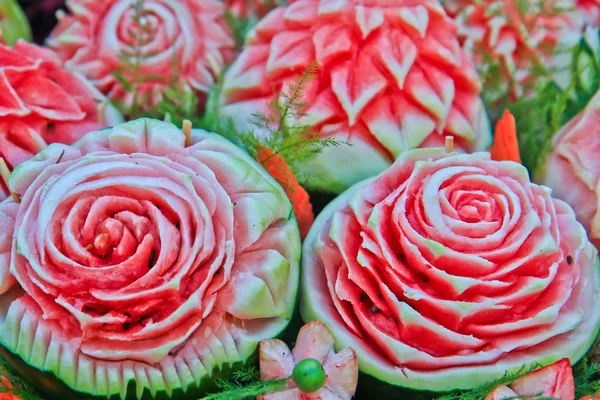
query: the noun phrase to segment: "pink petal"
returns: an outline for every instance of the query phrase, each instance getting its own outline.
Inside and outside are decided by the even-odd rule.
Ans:
[[[329,390],[337,395],[341,400],[350,400],[355,394],[358,381],[358,361],[357,356],[354,350],[350,348],[346,348],[340,352],[330,357],[325,361],[324,366],[327,376],[325,387]]]
[[[313,358],[323,363],[327,356],[333,349],[334,343],[334,339],[331,333],[324,324],[318,321],[312,321],[300,329],[293,352],[294,360],[296,363],[307,358]]]
[[[500,385],[491,393],[487,396],[486,396],[484,400],[502,400],[508,398],[516,397],[517,395],[516,393],[506,386],[502,385]]]
[[[294,368],[294,361],[289,347],[282,341],[278,339],[263,340],[259,345],[260,359],[260,365],[261,379],[265,380],[276,379],[283,379],[291,376]]]
[[[0,117],[11,115],[18,116],[25,116],[31,112],[26,108],[4,73],[0,73]]]
[[[10,272],[12,240],[15,221],[19,205],[11,200],[6,200],[0,203],[0,293],[4,293],[17,282],[14,277]]]
[[[280,392],[272,393],[268,394],[264,396],[258,396],[256,400],[304,400],[302,393],[299,389],[295,388],[295,389],[288,390]]]
[[[33,75],[20,81],[16,90],[23,102],[33,111],[46,118],[60,121],[69,120],[81,120],[85,118],[85,114],[80,108],[73,98],[60,86],[46,78],[38,75]]]

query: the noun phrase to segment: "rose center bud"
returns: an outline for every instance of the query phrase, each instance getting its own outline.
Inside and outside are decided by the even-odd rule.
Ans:
[[[160,247],[156,228],[146,215],[138,215],[130,211],[123,211],[117,213],[99,223],[96,227],[93,238],[88,236],[90,241],[85,248],[89,253],[102,260],[100,265],[113,265],[121,263],[135,256],[141,262],[147,262],[150,269],[155,264],[157,251]],[[96,217],[92,209],[87,220],[92,220]],[[85,235],[86,224],[84,225],[82,234]]]

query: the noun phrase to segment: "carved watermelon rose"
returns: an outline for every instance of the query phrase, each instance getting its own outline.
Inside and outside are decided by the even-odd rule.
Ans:
[[[572,0],[533,0],[529,1],[511,0],[444,0],[443,4],[449,15],[455,18],[458,28],[458,37],[464,47],[473,58],[484,85],[484,96],[486,101],[492,104],[498,101],[516,101],[529,93],[539,77],[547,77],[560,71],[546,71],[553,68],[558,61],[554,57],[565,51],[571,36],[579,38],[581,23],[575,12]]]
[[[600,191],[600,165],[598,155],[600,148],[600,132],[598,126],[600,119],[600,93],[598,93],[588,104],[582,112],[560,130],[553,140],[554,149],[548,158],[545,171],[539,181],[553,189],[554,196],[567,202],[572,206],[579,220],[586,229],[589,237],[596,247],[600,247],[600,214],[598,206]]]
[[[262,112],[266,114],[274,93],[280,93],[295,79],[297,74],[317,60],[319,67],[317,77],[309,83],[302,100],[308,106],[303,110],[307,114],[299,123],[312,126],[323,138],[332,137],[341,141],[350,141],[354,146],[329,147],[301,171],[321,177],[314,182],[314,188],[339,192],[361,179],[375,175],[390,165],[400,152],[415,148],[441,145],[446,134],[455,135],[457,147],[469,151],[486,148],[490,141],[489,123],[479,95],[480,85],[473,66],[455,38],[455,26],[436,0],[420,0],[396,3],[384,0],[368,1],[298,0],[286,7],[279,7],[267,15],[249,35],[244,50],[225,75],[221,100],[223,118],[231,117],[242,132],[249,127],[252,114]]]
[[[78,74],[65,70],[57,55],[50,50],[20,40],[12,48],[0,43],[0,88],[3,94],[0,98],[0,157],[4,159],[9,167],[14,167],[33,156],[50,143],[61,143],[72,144],[87,132],[120,122],[122,118],[114,108],[100,106],[106,99],[87,80]],[[6,188],[0,182],[0,201],[6,197]]]
[[[135,99],[142,109],[148,109],[164,98],[166,90],[176,82],[183,92],[197,94],[202,99],[209,90],[225,65],[233,56],[234,41],[224,21],[225,6],[221,0],[145,0],[138,11],[131,0],[69,0],[66,7],[71,10],[71,14],[61,14],[59,23],[46,43],[57,51],[68,67],[85,75],[104,93],[114,100],[121,102],[127,107],[131,107]],[[133,60],[138,59],[131,47],[139,49],[139,69],[132,71],[123,71],[124,79],[133,82],[143,77],[136,95],[119,81],[113,73],[123,67],[123,62],[120,58],[126,53],[134,53]],[[139,25],[146,25],[142,30]]]
[[[600,27],[600,0],[577,0],[576,3],[577,9],[579,13],[586,23],[587,24],[594,27]]]
[[[394,165],[377,178],[356,185],[330,204],[316,220],[304,244],[302,276],[301,313],[305,320],[319,319],[332,331],[338,348],[349,346],[356,350],[361,371],[393,385],[436,391],[474,388],[530,363],[549,364],[567,356],[574,362],[584,355],[597,336],[600,325],[600,310],[597,306],[600,292],[600,276],[597,254],[567,203],[550,198],[550,189],[530,183],[527,170],[518,163],[491,161],[488,152],[466,155],[448,154],[442,149],[420,149],[401,155]]]
[[[238,366],[254,354],[260,341],[277,335],[286,327],[293,312],[297,290],[300,243],[298,228],[288,198],[272,177],[244,152],[218,135],[195,131],[189,147],[184,147],[185,135],[173,125],[155,120],[143,119],[88,134],[73,146],[52,145],[14,171],[10,179],[10,190],[23,196],[19,206],[8,200],[0,205],[0,291],[1,295],[0,344],[39,372],[28,369],[25,375],[36,379],[41,371],[50,372],[75,391],[102,396],[140,397],[143,392],[150,392],[153,398],[181,398],[182,391],[200,398],[214,372]],[[55,393],[57,385],[48,385],[47,392]]]

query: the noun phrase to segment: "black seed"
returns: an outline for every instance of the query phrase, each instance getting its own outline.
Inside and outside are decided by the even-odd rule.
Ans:
[[[152,249],[150,256],[148,260],[148,268],[151,269],[154,267],[156,260],[156,250],[154,249]]]
[[[126,331],[130,329],[131,328],[131,324],[129,323],[124,323],[122,326],[124,331]]]
[[[60,162],[64,156],[65,154],[65,150],[63,150],[60,155],[57,161],[56,160],[56,164],[60,163]]]
[[[177,222],[175,226],[177,227],[175,228],[179,230],[180,228],[180,224],[181,226],[180,222]]]
[[[570,265],[573,263],[573,257],[570,255],[569,254],[566,258],[566,260],[569,266]]]
[[[360,296],[360,301],[363,302],[367,300],[367,295],[365,293],[361,293]]]
[[[429,279],[426,275],[421,275],[421,278],[424,283],[428,283]]]
[[[127,312],[125,312],[124,315],[129,318],[131,317],[131,314]]]
[[[371,312],[374,314],[379,313],[381,310],[377,307],[374,305],[371,308]]]

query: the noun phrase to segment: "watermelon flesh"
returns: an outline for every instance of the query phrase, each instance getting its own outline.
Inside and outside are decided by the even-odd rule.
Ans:
[[[249,34],[243,52],[225,73],[220,100],[220,115],[224,118],[231,118],[239,131],[253,130],[260,135],[269,135],[269,130],[257,128],[251,121],[254,113],[270,115],[269,106],[274,94],[287,93],[302,70],[317,61],[318,71],[306,85],[301,102],[308,105],[297,120],[291,114],[288,122],[310,126],[322,137],[353,144],[328,147],[316,158],[302,166],[302,172],[320,178],[311,180],[312,188],[339,193],[360,180],[376,175],[389,166],[401,152],[419,147],[434,147],[443,144],[445,135],[454,135],[456,147],[466,151],[485,150],[490,144],[491,138],[487,116],[479,95],[481,86],[474,67],[455,37],[455,26],[437,0],[417,0],[408,2],[372,1],[294,0],[290,5],[276,8],[264,17]]]
[[[322,388],[313,393],[303,393],[296,386],[293,380],[288,381],[288,389],[280,392],[271,393],[264,396],[259,396],[257,400],[351,400],[355,393],[358,380],[358,361],[355,351],[349,347],[336,354],[334,350],[334,339],[331,333],[324,324],[318,321],[311,321],[300,329],[293,351],[281,340],[275,339],[266,340],[260,343],[260,364],[261,376],[262,380],[284,379],[292,376],[296,364],[305,359],[310,358],[315,359],[321,363],[326,374],[326,379]]]
[[[11,190],[23,196],[18,206],[11,201],[2,203],[0,224],[16,227],[0,238],[0,271],[2,283],[0,343],[32,367],[52,374],[75,391],[107,397],[140,398],[144,395],[176,397],[192,389],[199,389],[214,372],[248,360],[262,339],[274,337],[286,327],[294,310],[300,253],[299,231],[290,204],[283,190],[254,160],[220,136],[195,130],[191,146],[185,147],[183,133],[171,124],[145,118],[89,134],[73,146],[52,145],[13,172],[10,182]],[[136,390],[128,393],[128,383]]]
[[[574,362],[584,355],[595,339],[600,328],[600,310],[595,306],[600,290],[597,253],[566,203],[551,198],[548,189],[531,183],[526,168],[516,163],[491,161],[488,152],[470,155],[448,154],[442,149],[423,149],[404,153],[386,173],[358,184],[332,202],[316,220],[304,244],[300,310],[304,320],[320,320],[332,331],[338,347],[353,347],[358,354],[361,371],[378,379],[396,386],[435,391],[474,388],[530,363],[550,364],[566,356]]]

